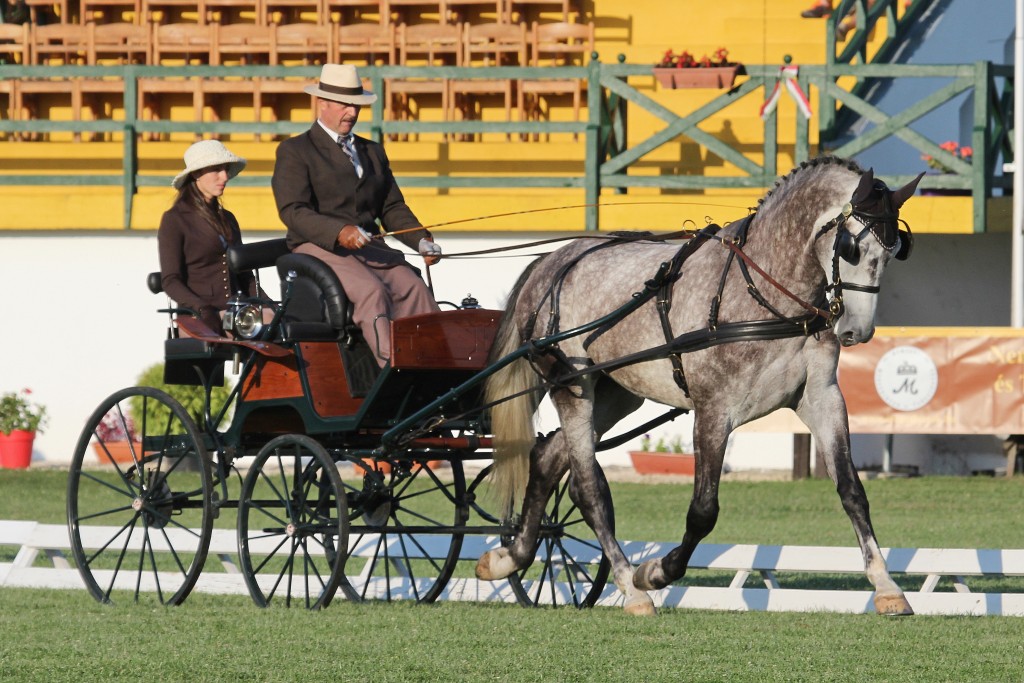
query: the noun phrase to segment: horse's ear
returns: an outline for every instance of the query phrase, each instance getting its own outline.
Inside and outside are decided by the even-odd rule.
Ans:
[[[856,205],[861,203],[867,199],[873,189],[874,183],[873,169],[869,169],[861,175],[860,182],[852,197],[852,203]]]
[[[921,179],[925,173],[923,171],[914,179],[892,193],[892,200],[895,208],[899,208],[914,194]]]

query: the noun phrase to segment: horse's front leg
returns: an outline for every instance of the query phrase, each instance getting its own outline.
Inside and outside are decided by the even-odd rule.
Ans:
[[[648,560],[639,566],[634,577],[635,586],[644,590],[653,590],[663,588],[685,576],[689,559],[698,545],[715,527],[719,513],[718,491],[729,430],[724,417],[699,410],[695,416],[694,430],[695,464],[694,490],[687,514],[685,530],[681,544],[662,557]]]
[[[835,484],[843,506],[854,528],[864,559],[866,576],[875,588],[874,606],[879,615],[912,615],[913,611],[902,591],[890,576],[876,539],[870,518],[867,496],[852,460],[846,403],[837,384],[831,383],[820,391],[814,391],[810,385],[804,399],[796,411],[814,435],[816,446],[823,456],[828,473]]]

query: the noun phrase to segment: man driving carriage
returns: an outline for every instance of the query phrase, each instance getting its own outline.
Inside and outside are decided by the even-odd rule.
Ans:
[[[271,185],[280,217],[287,228],[287,244],[293,252],[312,255],[327,263],[337,275],[354,307],[353,317],[381,367],[391,358],[390,320],[439,310],[431,292],[401,252],[372,237],[380,234],[382,224],[403,243],[423,256],[428,266],[438,261],[441,251],[430,234],[410,210],[392,174],[386,154],[379,143],[352,135],[362,106],[372,104],[378,96],[364,88],[354,66],[329,63],[323,67],[318,84],[305,87],[304,91],[316,97],[317,120],[307,132],[279,144]]]

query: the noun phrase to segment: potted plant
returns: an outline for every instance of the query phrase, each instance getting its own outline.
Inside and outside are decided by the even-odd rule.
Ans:
[[[683,88],[731,88],[737,75],[745,73],[742,65],[728,60],[728,49],[721,47],[715,52],[713,58],[705,55],[698,60],[689,52],[684,50],[677,56],[671,49],[666,52],[661,61],[654,65],[653,72],[654,76],[663,87],[672,89]]]
[[[695,461],[692,444],[686,442],[681,435],[674,435],[668,438],[660,438],[653,442],[650,433],[641,438],[640,451],[630,451],[630,457],[635,470],[640,474],[662,474],[693,475],[695,471]]]
[[[164,363],[157,363],[145,369],[136,380],[137,386],[153,387],[162,390],[180,403],[201,430],[205,430],[205,393],[202,386],[177,384],[165,384],[164,379]],[[146,415],[143,414],[143,401],[141,397],[133,397],[130,409],[131,416],[136,424],[141,424],[144,417],[151,421],[165,419],[162,408],[154,402],[148,402]],[[211,392],[211,415],[215,418],[226,403],[230,393],[231,388],[226,382],[224,386],[214,387]]]
[[[0,397],[0,468],[27,468],[31,461],[32,447],[36,433],[43,433],[47,418],[46,408],[29,400],[32,390],[25,388],[18,392],[7,392]]]
[[[953,140],[942,142],[939,147],[954,157],[970,163],[973,156],[973,150],[970,146],[960,145]],[[926,162],[929,168],[934,170],[929,175],[938,175],[955,174],[954,170],[945,164],[941,159],[926,154],[921,156],[922,160]],[[945,195],[967,195],[971,194],[970,190],[962,188],[941,188],[922,188],[922,195],[930,195],[934,196]]]
[[[133,463],[133,449],[136,457],[141,458],[142,447],[135,430],[135,422],[131,416],[123,414],[115,406],[103,418],[95,431],[95,439],[92,446],[97,459],[102,463],[112,461],[120,463]]]

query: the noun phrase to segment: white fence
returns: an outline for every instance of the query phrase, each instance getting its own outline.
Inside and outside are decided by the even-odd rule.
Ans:
[[[847,547],[780,546],[704,544],[697,548],[689,567],[730,572],[734,575],[728,587],[674,586],[651,593],[658,607],[755,611],[873,613],[872,591],[787,589],[779,586],[778,576],[787,572],[864,575],[860,549]],[[969,577],[1024,577],[1024,549],[931,549],[883,548],[890,572],[904,588],[919,582],[919,589],[906,595],[916,614],[1024,616],[1024,593],[973,593],[968,584]],[[0,586],[75,589],[84,587],[79,575],[65,558],[70,546],[66,526],[27,521],[0,521],[0,545],[19,548],[13,562],[0,563]],[[236,564],[237,542],[234,530],[218,529],[213,532],[209,554],[220,559],[226,571],[201,573],[195,591],[211,593],[248,594]],[[474,579],[453,578],[440,599],[478,601],[515,601],[507,582],[481,582]],[[666,554],[674,544],[647,542],[623,542],[623,548],[634,564]],[[499,546],[498,537],[470,536],[463,541],[462,557],[474,561],[484,550]],[[569,548],[575,561],[583,563],[599,560],[588,545]],[[621,606],[623,596],[612,586],[608,586],[598,604],[605,606]],[[376,544],[375,539],[366,539],[351,551],[360,556],[368,554]],[[942,577],[951,577],[954,591],[936,591]],[[765,588],[744,587],[753,574],[760,578]],[[41,553],[49,558],[49,566],[34,566]],[[429,539],[411,546],[431,548]],[[447,543],[440,543],[440,552],[447,550]],[[700,581],[691,574],[687,581]]]

